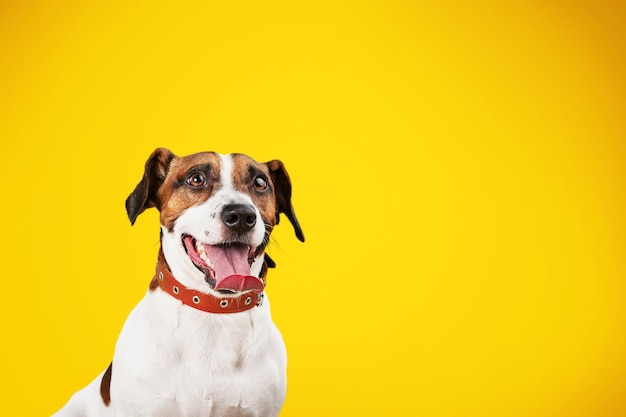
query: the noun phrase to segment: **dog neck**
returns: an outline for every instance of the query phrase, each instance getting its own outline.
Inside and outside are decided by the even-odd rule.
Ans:
[[[249,291],[239,294],[218,296],[189,288],[180,283],[173,275],[166,260],[162,249],[160,249],[157,263],[155,276],[151,282],[149,290],[154,291],[159,288],[182,303],[195,309],[209,313],[220,314],[236,313],[246,311],[263,304],[264,292]],[[267,268],[274,266],[274,262],[265,255],[260,275],[264,287],[266,283]]]

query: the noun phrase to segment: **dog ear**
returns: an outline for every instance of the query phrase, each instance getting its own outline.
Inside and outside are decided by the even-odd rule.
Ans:
[[[291,201],[291,184],[289,176],[282,162],[278,160],[273,160],[266,163],[266,164],[269,169],[271,178],[274,185],[277,206],[276,221],[277,225],[279,221],[279,214],[284,213],[287,217],[293,226],[297,237],[303,243],[305,240],[303,233],[295,214]]]
[[[171,162],[175,155],[167,149],[163,148],[158,148],[150,156],[145,165],[145,169],[143,177],[132,193],[129,196],[126,201],[126,209],[131,225],[135,223],[136,217],[146,209],[153,207],[158,207],[157,191],[162,184],[167,174]]]

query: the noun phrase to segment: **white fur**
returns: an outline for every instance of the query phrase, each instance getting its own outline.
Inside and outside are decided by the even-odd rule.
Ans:
[[[212,314],[203,312],[184,305],[159,289],[149,291],[129,315],[118,338],[113,359],[111,386],[111,405],[104,406],[100,393],[101,374],[88,386],[75,394],[65,407],[53,417],[159,417],[163,416],[190,417],[274,417],[278,415],[286,394],[286,354],[282,337],[271,319],[268,299],[260,306],[244,312],[231,314]],[[193,265],[181,244],[182,234],[190,234],[200,241],[211,244],[220,242],[222,227],[219,212],[224,205],[237,203],[254,205],[249,196],[234,189],[231,181],[232,161],[230,156],[221,156],[221,188],[204,203],[191,207],[179,216],[171,233],[163,228],[162,248],[173,274],[184,286],[208,292],[203,274]],[[257,246],[262,243],[265,230],[259,211],[255,208],[259,220],[250,234],[250,246]],[[262,253],[252,265],[252,273],[258,276],[262,265]]]

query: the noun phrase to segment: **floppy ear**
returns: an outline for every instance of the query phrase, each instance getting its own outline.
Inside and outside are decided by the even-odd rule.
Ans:
[[[167,174],[170,163],[175,156],[172,152],[164,148],[158,148],[150,156],[145,165],[145,169],[143,177],[132,193],[129,196],[126,201],[126,209],[131,225],[135,223],[136,217],[146,209],[153,207],[160,208],[157,196],[157,191],[162,184]]]
[[[278,160],[273,160],[266,163],[269,169],[271,178],[274,185],[277,206],[276,221],[277,225],[279,221],[279,214],[284,213],[287,217],[293,226],[297,237],[300,241],[304,242],[305,240],[303,233],[295,214],[291,201],[291,183],[287,172],[282,162]]]

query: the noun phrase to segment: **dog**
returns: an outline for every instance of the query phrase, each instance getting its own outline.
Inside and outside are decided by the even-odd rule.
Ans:
[[[299,240],[304,242],[304,236],[291,203],[291,182],[283,163],[277,159],[262,164],[243,154],[222,155],[214,152],[203,152],[181,157],[164,148],[158,148],[146,160],[144,176],[125,202],[131,226],[145,209],[154,207],[160,211],[160,248],[155,274],[144,297],[128,316],[118,338],[111,365],[86,387],[76,393],[53,417],[151,417],[170,416],[203,417],[276,417],[279,413],[286,395],[286,350],[281,334],[271,319],[269,303],[264,292],[266,273],[276,265],[265,252],[272,230],[279,222],[281,212],[290,221]]]

